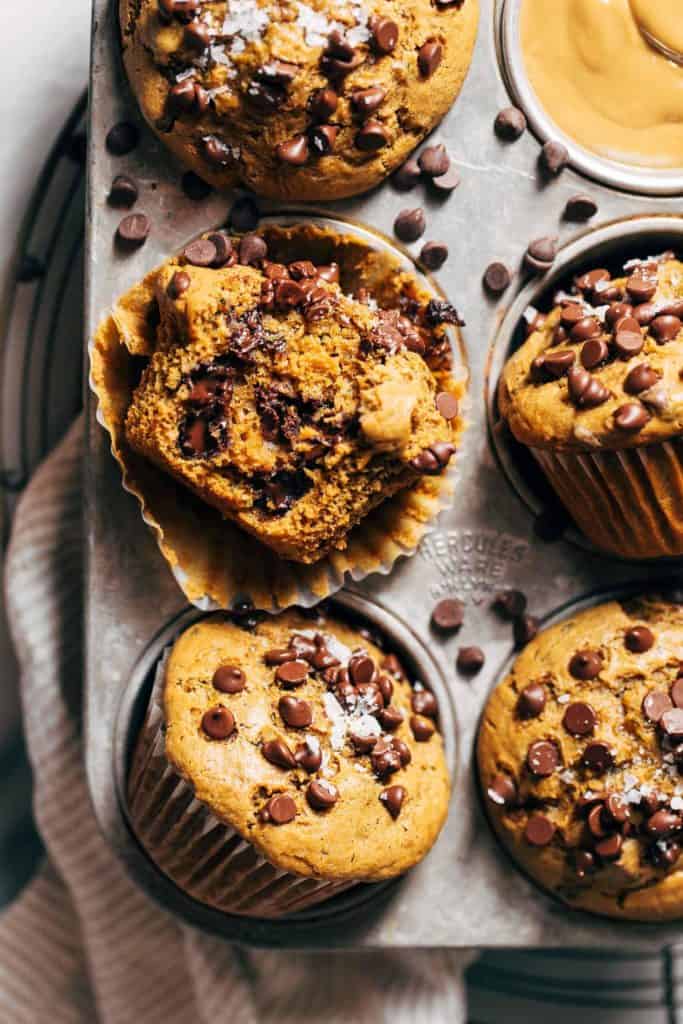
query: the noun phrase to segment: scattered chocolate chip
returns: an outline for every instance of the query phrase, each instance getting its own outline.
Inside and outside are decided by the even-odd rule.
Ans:
[[[432,718],[438,717],[438,702],[432,691],[424,689],[414,691],[411,698],[411,707],[415,714]]]
[[[213,687],[221,692],[229,694],[235,694],[244,690],[246,683],[246,678],[244,673],[238,666],[226,664],[216,669],[212,679],[212,683]]]
[[[568,374],[569,395],[574,405],[580,409],[588,409],[596,407],[607,401],[609,397],[609,392],[603,384],[583,368],[573,367]]]
[[[554,742],[546,740],[538,740],[530,745],[527,752],[526,762],[529,769],[533,774],[539,777],[547,777],[551,775],[560,764],[560,756],[558,748]]]
[[[445,469],[456,450],[455,445],[449,442],[435,442],[412,459],[410,465],[421,474],[426,475],[438,475]]]
[[[569,161],[569,154],[567,149],[563,144],[550,140],[543,145],[540,156],[540,162],[543,169],[549,174],[554,176],[559,174],[567,165]]]
[[[595,741],[587,745],[582,755],[581,761],[583,765],[599,774],[603,774],[614,764],[614,758],[612,752],[607,744],[601,741]]]
[[[351,94],[351,105],[355,113],[365,118],[377,111],[386,97],[386,90],[378,86],[373,86],[363,89],[354,89]]]
[[[683,709],[676,707],[671,710],[664,712],[660,720],[660,725],[667,736],[678,739],[683,738]]]
[[[649,326],[650,331],[659,343],[666,343],[676,339],[680,333],[683,326],[683,322],[679,317],[671,315],[659,315],[652,320]]]
[[[453,420],[458,414],[459,408],[458,401],[454,395],[448,392],[440,392],[436,397],[435,402],[436,408],[443,418],[449,421]]]
[[[305,728],[311,725],[313,716],[311,706],[307,701],[298,699],[291,696],[284,696],[279,699],[278,708],[281,716],[285,724],[293,728]]]
[[[462,625],[464,618],[464,605],[462,601],[458,599],[447,598],[439,601],[432,611],[431,618],[431,625],[435,630],[448,633],[458,630]]]
[[[572,342],[576,343],[580,343],[600,337],[602,330],[600,322],[595,317],[590,317],[582,316],[579,320],[574,323],[570,331],[569,336]]]
[[[513,635],[516,648],[520,649],[533,640],[538,633],[540,626],[539,620],[534,616],[527,614],[523,614],[515,619],[513,623]]]
[[[339,792],[336,786],[326,780],[314,780],[309,785],[306,791],[306,797],[307,801],[313,810],[320,811],[325,811],[335,805],[339,798]]]
[[[318,771],[322,763],[322,751],[319,743],[313,739],[309,738],[303,743],[298,745],[294,755],[297,766],[310,773]]]
[[[601,840],[595,845],[595,853],[603,860],[611,861],[619,859],[623,844],[623,838],[618,832]]]
[[[602,669],[603,661],[601,653],[595,650],[585,649],[577,652],[573,655],[569,662],[568,668],[571,675],[575,678],[584,681],[588,681],[597,677]]]
[[[402,767],[408,766],[412,759],[412,755],[409,747],[404,741],[395,737],[392,740],[392,745],[394,749],[399,755]]]
[[[649,650],[654,646],[655,640],[655,636],[649,628],[643,625],[638,625],[629,629],[625,634],[624,641],[626,648],[633,653],[643,653]]]
[[[142,245],[148,237],[151,230],[151,223],[148,217],[143,213],[132,213],[125,216],[121,221],[117,229],[116,237],[120,245],[127,248],[133,248]]]
[[[650,690],[643,699],[642,706],[642,710],[645,717],[651,722],[658,723],[665,712],[671,710],[673,706],[672,701],[668,695],[662,691]]]
[[[215,262],[217,254],[215,245],[209,239],[199,238],[188,244],[183,251],[183,256],[187,263],[193,266],[202,267],[211,267]]]
[[[324,74],[333,79],[345,77],[363,62],[363,55],[357,52],[340,30],[334,29],[328,37],[327,46],[321,60],[321,69]]]
[[[364,152],[374,152],[382,148],[388,144],[389,140],[389,135],[387,130],[378,120],[370,119],[362,125],[355,138],[355,144],[357,148]]]
[[[526,720],[532,719],[538,717],[544,710],[546,703],[546,691],[544,686],[539,683],[531,683],[522,689],[519,695],[516,706],[517,714],[521,719]]]
[[[377,685],[383,698],[385,705],[389,705],[393,696],[394,688],[393,683],[389,675],[385,674],[380,674],[377,679]]]
[[[365,654],[356,654],[349,660],[348,669],[352,681],[356,686],[373,682],[376,672],[376,667],[372,658]]]
[[[386,808],[393,819],[398,818],[406,796],[405,788],[399,785],[395,785],[384,789],[379,795],[379,799]]]
[[[294,660],[289,660],[279,665],[276,672],[275,677],[277,681],[287,686],[298,686],[305,682],[308,677],[309,671],[309,666],[307,661],[296,659]]]
[[[396,188],[402,191],[407,191],[416,186],[421,177],[421,171],[416,159],[411,157],[396,171],[392,177],[392,182]]]
[[[283,825],[292,821],[296,816],[296,805],[294,799],[287,794],[278,794],[270,798],[262,809],[259,816],[262,822],[269,822],[276,825]]]
[[[222,231],[214,232],[207,236],[207,239],[214,247],[216,254],[215,258],[212,264],[213,268],[220,268],[229,262],[234,263],[235,259],[232,243],[228,235]]]
[[[475,645],[460,648],[457,655],[456,662],[457,669],[462,673],[468,675],[473,675],[479,672],[485,663],[485,654],[481,648]]]
[[[557,238],[550,236],[544,236],[533,240],[529,243],[525,255],[525,263],[527,267],[535,272],[544,273],[552,266],[557,254]]]
[[[564,209],[564,218],[569,221],[576,222],[582,222],[591,219],[598,212],[598,205],[594,199],[588,195],[584,194],[578,194],[569,198]]]
[[[335,112],[337,108],[339,98],[337,93],[331,87],[327,87],[316,90],[309,99],[308,104],[308,108],[309,112],[314,119],[319,122],[326,122]]]
[[[557,351],[551,351],[535,358],[532,364],[533,375],[542,380],[558,380],[567,374],[575,362],[575,353],[571,350],[561,350]]]
[[[438,193],[444,195],[449,194],[459,186],[460,182],[460,176],[456,167],[452,163],[448,170],[445,174],[432,178],[429,183],[432,188]]]
[[[487,789],[487,795],[491,801],[499,806],[510,807],[514,806],[517,802],[518,797],[516,784],[510,776],[501,773],[496,775]]]
[[[294,755],[289,747],[283,739],[275,739],[264,742],[261,749],[264,758],[275,766],[285,769],[292,769],[297,767],[297,762]]]
[[[333,152],[339,128],[333,125],[324,124],[315,126],[309,129],[308,136],[311,148],[313,152],[320,156],[326,155]]]
[[[657,314],[657,308],[652,303],[642,303],[633,308],[633,314],[640,326],[647,326],[650,324]]]
[[[139,133],[137,127],[133,124],[129,122],[120,122],[112,127],[106,135],[105,144],[107,149],[112,155],[121,156],[128,154],[137,146],[139,139]]]
[[[116,176],[112,182],[107,201],[112,206],[118,208],[130,208],[137,202],[139,193],[138,187],[134,179],[127,175],[122,174]]]
[[[426,147],[422,152],[418,158],[418,164],[423,174],[430,178],[439,177],[445,174],[448,170],[450,166],[450,159],[444,145],[440,144]]]
[[[644,344],[644,339],[641,333],[638,321],[633,317],[630,316],[619,319],[614,326],[615,333],[614,340],[614,346],[619,355],[627,359],[640,353]]]
[[[267,257],[267,245],[263,238],[255,234],[246,234],[240,239],[239,248],[239,258],[240,264],[250,266]]]
[[[372,768],[376,776],[381,779],[385,779],[399,770],[402,766],[401,758],[392,741],[385,737],[380,737],[375,742],[372,750],[371,759]]]
[[[616,428],[625,432],[635,432],[641,430],[650,420],[650,415],[644,407],[640,403],[632,402],[621,406],[614,412],[614,424]]]
[[[674,682],[671,687],[670,694],[674,705],[678,708],[683,708],[683,676],[679,676]]]
[[[167,294],[171,299],[176,300],[180,298],[189,288],[191,284],[191,280],[188,274],[183,271],[176,271],[171,278],[167,287]]]
[[[626,317],[632,316],[633,308],[630,304],[623,302],[613,302],[608,308],[605,314],[605,320],[609,326],[614,327],[617,322]]]
[[[378,52],[385,55],[392,53],[397,44],[399,34],[398,25],[391,19],[374,15],[369,19],[369,26],[372,36],[374,47]]]
[[[582,365],[586,370],[592,370],[604,364],[609,357],[609,348],[606,342],[601,338],[593,338],[585,342],[582,347],[580,357]]]
[[[426,742],[431,738],[435,731],[435,726],[433,721],[429,718],[419,715],[412,715],[409,722],[412,733],[417,742]]]
[[[234,732],[235,726],[235,720],[231,711],[223,706],[216,706],[206,711],[202,717],[201,726],[204,733],[212,739],[217,740],[222,740],[227,738]]]
[[[676,814],[668,810],[662,809],[653,814],[646,822],[646,828],[649,833],[658,837],[665,836],[683,827],[683,819]]]
[[[442,242],[430,241],[423,246],[420,252],[420,260],[428,270],[437,271],[441,268],[448,258],[449,252],[447,245]]]
[[[527,605],[527,597],[519,590],[510,589],[497,593],[492,602],[492,607],[497,614],[506,621],[511,621],[525,613]]]
[[[555,833],[555,826],[546,816],[539,814],[533,814],[528,821],[525,830],[525,839],[531,845],[537,847],[543,847],[549,844],[552,840]]]
[[[494,122],[494,129],[497,136],[503,140],[508,142],[515,141],[524,133],[527,127],[527,121],[525,115],[520,109],[513,106],[509,106],[499,111]]]
[[[486,269],[484,273],[483,282],[487,291],[496,296],[501,295],[509,286],[511,282],[511,277],[510,272],[506,265],[501,262],[492,262]]]
[[[197,19],[195,19],[186,26],[183,36],[183,42],[185,47],[196,54],[202,54],[207,50],[211,43],[211,34],[207,25]]]
[[[657,288],[657,282],[650,277],[645,277],[641,274],[636,273],[629,277],[626,283],[626,288],[633,302],[639,304],[646,303],[655,295]]]
[[[418,52],[418,67],[420,72],[423,77],[428,78],[432,76],[441,64],[443,53],[441,44],[437,41],[432,39],[424,43],[420,48]]]
[[[589,704],[582,702],[573,702],[568,705],[563,716],[563,726],[572,736],[582,736],[589,735],[595,727],[597,719],[595,713]]]
[[[308,143],[305,135],[298,135],[276,146],[276,155],[281,162],[292,166],[302,166],[308,161],[310,153]]]
[[[600,802],[591,807],[587,819],[588,828],[592,836],[597,839],[603,838],[613,831],[604,805]]]
[[[388,732],[394,732],[402,724],[404,717],[401,711],[392,705],[379,710],[378,719],[384,730]]]

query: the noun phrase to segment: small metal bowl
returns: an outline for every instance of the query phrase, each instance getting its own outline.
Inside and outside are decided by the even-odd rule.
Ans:
[[[283,946],[314,947],[325,944],[324,932],[334,926],[336,940],[342,934],[350,940],[372,922],[383,902],[400,888],[400,879],[378,884],[359,884],[327,902],[280,919],[266,921],[227,914],[200,903],[182,891],[155,865],[136,838],[128,813],[126,794],[128,774],[135,744],[145,716],[158,662],[163,650],[193,623],[205,616],[195,608],[185,608],[157,633],[136,663],[121,698],[116,720],[109,798],[116,806],[106,819],[99,817],[108,841],[137,885],[164,907],[194,925],[237,942],[260,946]],[[440,711],[440,729],[443,736],[448,770],[454,780],[457,758],[457,724],[453,704],[445,678],[435,660],[410,627],[377,603],[350,591],[342,591],[331,600],[332,608],[361,619],[386,637],[413,674],[436,694]]]
[[[580,173],[614,188],[650,196],[671,196],[683,193],[683,172],[676,170],[658,170],[609,160],[586,149],[561,130],[549,116],[539,101],[526,74],[520,40],[520,14],[523,0],[503,0],[499,26],[500,43],[499,50],[502,56],[502,71],[516,104],[524,110],[533,131],[542,141],[553,140],[561,142],[567,148],[572,166]]]

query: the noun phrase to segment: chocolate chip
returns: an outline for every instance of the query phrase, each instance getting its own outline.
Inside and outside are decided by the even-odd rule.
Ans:
[[[264,743],[261,748],[264,758],[275,766],[285,769],[292,769],[297,767],[297,762],[291,750],[284,740],[280,739],[274,739]]]
[[[385,737],[379,737],[374,745],[371,756],[371,762],[372,768],[376,776],[381,779],[385,779],[401,769],[402,764],[400,755],[393,745],[392,741]]]
[[[391,19],[374,15],[369,19],[369,26],[372,36],[374,47],[378,52],[385,55],[392,53],[397,44],[399,34],[398,25]]]
[[[620,834],[616,833],[599,841],[595,846],[595,853],[603,860],[617,860],[620,856],[623,844],[623,839]]]
[[[537,847],[543,847],[548,845],[552,840],[555,833],[555,826],[546,816],[539,814],[533,814],[528,821],[525,830],[525,839],[531,845]]]
[[[594,339],[601,336],[602,328],[600,323],[596,318],[583,316],[572,325],[569,336],[574,343],[581,343],[590,339]]]
[[[279,699],[278,708],[281,716],[285,724],[293,728],[305,728],[311,725],[313,716],[311,706],[307,701],[297,699],[291,696],[284,696]]]
[[[522,689],[519,695],[516,706],[517,714],[521,719],[526,720],[532,719],[538,717],[544,710],[546,703],[546,691],[544,686],[539,683],[531,683]]]
[[[665,712],[671,710],[673,706],[672,701],[667,694],[661,691],[651,690],[643,697],[642,710],[645,717],[651,722],[658,723]]]
[[[276,825],[283,825],[292,821],[296,816],[296,805],[294,799],[287,794],[278,794],[270,798],[262,809],[259,816],[262,822],[269,822]]]
[[[623,405],[616,410],[614,414],[614,424],[616,428],[625,432],[636,432],[642,429],[651,419],[650,415],[644,407],[638,403],[632,402]]]
[[[497,593],[492,602],[492,607],[500,617],[505,620],[510,621],[520,616],[525,612],[527,605],[527,597],[519,590],[510,589]]]
[[[399,755],[402,767],[408,766],[412,759],[412,755],[409,747],[404,741],[395,737],[392,740],[392,745],[394,749]]]
[[[441,268],[448,258],[449,252],[447,245],[442,242],[430,241],[423,246],[420,252],[420,260],[428,270],[437,271]]]
[[[200,0],[159,0],[158,9],[160,20],[169,21],[174,18],[184,24],[191,22],[199,12]]]
[[[667,736],[678,739],[683,737],[683,709],[677,708],[664,712],[660,720],[660,725]]]
[[[600,381],[593,377],[584,368],[574,367],[568,373],[569,396],[576,407],[580,409],[588,409],[596,407],[607,401],[609,397],[609,392]]]
[[[443,52],[441,44],[437,41],[433,39],[424,43],[420,48],[418,52],[418,67],[420,72],[423,77],[428,78],[432,76],[438,68],[442,60]]]
[[[494,129],[498,137],[505,141],[511,142],[516,140],[523,134],[527,127],[527,121],[523,112],[519,109],[513,106],[509,106],[499,111],[494,122]]]
[[[643,625],[639,625],[631,628],[625,634],[624,641],[626,648],[633,653],[644,653],[651,649],[655,643],[655,636],[649,628]]]
[[[397,679],[404,680],[407,678],[404,668],[396,655],[390,652],[381,662],[381,668],[385,671],[389,673]]]
[[[513,635],[516,648],[520,649],[533,640],[538,633],[540,626],[539,620],[535,617],[527,613],[516,618],[513,623]]]
[[[229,237],[225,232],[219,231],[208,235],[207,239],[214,247],[216,253],[215,258],[212,264],[213,268],[220,268],[230,261],[234,264],[235,260],[232,243]]]
[[[615,302],[609,306],[605,314],[605,321],[612,327],[623,318],[631,316],[633,312],[633,308],[630,304],[622,302]]]
[[[212,739],[217,740],[222,740],[226,739],[234,732],[235,726],[235,720],[231,711],[223,706],[216,706],[206,711],[202,717],[201,724],[202,729],[205,734]]]
[[[226,664],[216,669],[212,679],[212,683],[215,689],[228,694],[235,694],[244,690],[246,683],[246,678],[244,672],[238,667],[234,665]]]
[[[183,256],[187,263],[193,266],[202,267],[209,267],[213,265],[216,259],[217,253],[215,245],[209,240],[201,238],[195,240],[186,246],[183,252]]]
[[[309,99],[308,104],[308,110],[311,115],[316,121],[325,122],[334,114],[337,108],[339,96],[332,88],[327,87],[316,90]]]
[[[373,682],[376,674],[376,667],[372,658],[365,654],[357,654],[350,659],[348,665],[348,670],[351,680],[356,686]]]
[[[276,672],[275,677],[277,681],[287,686],[299,686],[308,679],[309,667],[308,662],[299,659],[289,660],[279,665]]]
[[[333,152],[337,135],[339,130],[337,126],[324,124],[312,127],[308,132],[308,136],[311,148],[317,155],[322,156]]]
[[[239,248],[239,258],[240,264],[250,266],[267,257],[267,245],[263,238],[255,234],[246,234],[240,239]]]
[[[591,219],[598,212],[598,205],[594,199],[588,195],[584,194],[578,194],[569,198],[565,206],[563,217],[567,220],[574,222],[582,222]]]
[[[417,742],[426,742],[431,738],[435,731],[435,726],[433,721],[425,716],[417,715],[412,715],[409,721],[410,727],[414,737]]]
[[[392,705],[380,710],[378,714],[378,719],[384,730],[388,732],[394,732],[402,724],[404,717],[401,711]]]
[[[567,148],[562,144],[556,141],[549,140],[544,145],[541,151],[540,158],[540,162],[543,169],[549,174],[554,176],[559,174],[567,165],[569,161],[569,154]]]
[[[552,266],[557,254],[557,238],[552,236],[544,236],[533,240],[529,243],[525,255],[525,263],[527,267],[535,272],[544,273]]]
[[[329,34],[326,49],[323,54],[321,61],[321,71],[330,78],[342,78],[346,76],[363,62],[363,56],[355,50],[340,30],[336,29]]]
[[[582,755],[581,760],[584,767],[591,769],[600,775],[604,773],[614,764],[614,758],[612,752],[607,744],[601,741],[596,741],[587,745]]]
[[[314,780],[309,785],[306,791],[306,797],[307,801],[313,810],[320,811],[325,811],[335,805],[339,798],[339,792],[336,786],[326,780]]]
[[[120,122],[113,126],[107,134],[105,141],[106,148],[112,155],[121,156],[128,154],[137,146],[139,139],[139,133],[137,127],[133,124],[129,122]]]
[[[589,704],[582,702],[575,702],[568,705],[563,716],[563,726],[572,736],[584,736],[590,734],[593,730],[596,724],[596,715],[592,708]]]
[[[411,697],[411,706],[415,714],[433,718],[438,717],[438,702],[432,691],[425,689],[414,691]]]
[[[511,777],[502,773],[495,776],[487,790],[487,795],[491,801],[499,806],[509,807],[514,806],[517,802],[517,788],[515,783]]]
[[[634,274],[626,281],[626,288],[632,301],[639,304],[648,302],[655,294],[657,289],[657,285],[656,281],[649,277],[645,277],[640,274]]]
[[[485,655],[482,649],[477,646],[467,646],[459,649],[456,660],[456,668],[462,673],[468,675],[473,675],[479,672],[485,663]]]
[[[683,708],[683,676],[679,676],[672,685],[670,693],[674,705],[678,708]]]
[[[171,278],[167,287],[167,295],[173,300],[177,300],[188,290],[191,284],[191,280],[188,274],[183,271],[176,271]]]
[[[436,191],[438,194],[445,195],[449,194],[459,186],[460,182],[460,176],[456,167],[452,163],[448,171],[444,174],[430,179],[429,183],[432,189]]]
[[[637,321],[634,317],[626,317],[617,321],[614,327],[615,332],[614,343],[615,348],[619,354],[625,358],[630,358],[638,354],[642,350],[644,343],[644,339],[641,333],[639,325]]]
[[[575,362],[575,353],[571,350],[549,351],[533,360],[532,369],[535,376],[542,380],[556,380],[561,378],[567,374]]]
[[[633,314],[640,326],[646,326],[650,324],[657,314],[657,308],[652,303],[643,303],[633,308]]]
[[[609,348],[606,342],[600,338],[593,338],[585,343],[582,347],[580,356],[583,367],[587,370],[592,370],[605,363],[609,356]]]
[[[416,186],[421,177],[421,171],[416,159],[411,157],[395,172],[392,178],[392,182],[396,188],[402,191],[407,191]]]
[[[605,807],[602,803],[596,803],[590,810],[588,814],[587,821],[590,833],[594,838],[599,839],[603,838],[613,831]]]
[[[393,683],[389,675],[385,674],[378,675],[376,686],[377,685],[383,698],[385,705],[389,705],[393,696],[394,688]]]
[[[308,143],[305,135],[298,135],[276,146],[276,154],[279,160],[284,163],[293,166],[302,166],[308,161],[310,153]]]
[[[539,777],[549,777],[556,769],[560,763],[560,757],[558,748],[554,742],[546,740],[538,740],[530,745],[527,752],[526,762],[529,769],[533,774]]]
[[[668,810],[662,809],[653,814],[646,822],[646,828],[649,834],[659,837],[665,836],[683,827],[683,819],[676,814]]]
[[[683,322],[679,317],[670,315],[658,315],[650,324],[650,331],[659,343],[666,343],[676,339],[680,333],[683,326]]]
[[[378,86],[373,86],[363,89],[354,89],[351,94],[351,104],[355,113],[365,117],[376,112],[382,104],[386,96],[386,90]]]
[[[410,465],[421,474],[426,475],[438,475],[445,469],[456,450],[455,445],[449,442],[435,442],[412,459]]]
[[[444,391],[436,395],[435,404],[437,410],[443,418],[449,421],[453,420],[458,414],[459,408],[458,401],[453,394]]]
[[[137,184],[132,177],[122,174],[117,176],[113,179],[107,202],[113,207],[120,208],[128,208],[133,206],[137,202],[139,193]]]
[[[406,794],[405,788],[399,785],[395,785],[384,789],[379,795],[379,799],[393,818],[394,819],[398,818],[405,800]]]
[[[211,34],[207,25],[195,18],[184,30],[183,40],[184,46],[188,49],[197,54],[202,54],[207,50],[211,43]]]
[[[360,129],[355,138],[355,144],[357,148],[363,152],[374,152],[382,148],[388,144],[389,140],[389,135],[387,129],[378,121],[374,119],[370,119],[365,122]]]
[[[297,765],[309,773],[313,773],[319,770],[322,763],[322,751],[319,743],[315,740],[308,738],[304,743],[297,746],[294,757]]]
[[[424,149],[418,158],[418,164],[423,174],[431,178],[442,176],[447,172],[450,166],[450,159],[444,145],[440,144],[439,145],[429,146]]]
[[[573,655],[569,662],[568,668],[571,675],[575,678],[584,681],[588,681],[597,677],[602,669],[603,661],[601,653],[595,650],[585,649],[577,652]]]
[[[458,599],[447,598],[439,601],[432,611],[431,618],[431,625],[435,630],[448,633],[458,630],[462,625],[464,617],[464,603]]]
[[[224,167],[233,161],[233,153],[229,145],[215,136],[208,136],[202,140],[202,152],[207,162],[215,166]]]
[[[510,272],[506,265],[501,262],[494,262],[489,264],[484,273],[483,282],[487,291],[494,295],[500,295],[508,288],[511,282],[511,277]]]
[[[148,237],[151,229],[151,223],[148,217],[143,213],[131,213],[124,217],[119,224],[116,235],[117,240],[122,247],[131,248],[138,247],[144,243]]]

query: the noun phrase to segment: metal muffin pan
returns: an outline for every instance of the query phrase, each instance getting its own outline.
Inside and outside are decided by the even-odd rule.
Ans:
[[[433,658],[439,675],[446,679],[458,721],[456,782],[448,821],[435,848],[414,872],[362,906],[339,902],[294,926],[238,921],[186,899],[145,862],[128,826],[117,792],[128,725],[134,718],[138,690],[160,633],[186,613],[186,603],[140,516],[137,502],[123,490],[106,434],[95,420],[95,402],[89,394],[85,516],[88,559],[86,586],[86,766],[93,804],[105,838],[145,890],[198,925],[240,942],[301,948],[516,947],[658,948],[680,936],[678,927],[623,924],[568,910],[527,882],[498,847],[481,812],[472,760],[474,737],[485,698],[500,677],[512,646],[511,629],[489,610],[493,594],[508,586],[526,591],[530,612],[545,618],[602,588],[652,589],[672,575],[672,563],[637,564],[608,558],[564,540],[543,544],[534,532],[535,512],[509,484],[488,430],[491,394],[513,332],[510,326],[535,292],[520,271],[503,300],[495,302],[482,290],[481,273],[494,258],[518,269],[528,238],[559,233],[562,245],[558,271],[593,247],[635,230],[642,219],[668,215],[667,232],[678,235],[676,199],[635,196],[586,180],[570,169],[545,186],[536,173],[538,142],[530,132],[512,146],[498,141],[491,127],[497,110],[511,102],[499,62],[501,9],[491,0],[481,0],[481,21],[474,61],[463,92],[433,138],[446,144],[463,183],[445,204],[421,190],[402,196],[387,183],[367,196],[296,211],[301,218],[326,215],[379,244],[387,244],[396,214],[403,208],[424,204],[428,223],[426,237],[445,240],[452,254],[437,278],[440,287],[468,321],[462,333],[470,376],[467,429],[458,457],[455,500],[413,558],[398,562],[389,576],[374,576],[349,588],[409,627]],[[141,124],[141,145],[125,158],[112,158],[103,146],[105,133],[117,120],[137,118],[135,103],[120,72],[114,2],[95,0],[91,103],[91,131],[86,318],[89,337],[115,298],[195,235],[226,219],[233,197],[216,195],[194,204],[179,190],[181,168]],[[151,216],[154,230],[143,248],[125,256],[114,250],[113,237],[120,215],[104,202],[114,173],[131,173],[140,183],[139,209]],[[465,622],[459,636],[444,641],[431,634],[428,620],[435,601],[452,594],[466,601]],[[560,220],[567,198],[589,190],[601,208],[591,227],[577,228]],[[453,667],[457,647],[474,643],[483,646],[488,660],[479,675],[467,680]],[[264,214],[283,215],[274,203],[262,203]]]

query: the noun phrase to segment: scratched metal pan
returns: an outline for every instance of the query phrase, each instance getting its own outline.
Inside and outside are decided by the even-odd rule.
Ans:
[[[481,813],[472,764],[473,739],[486,696],[499,679],[512,652],[510,630],[490,613],[491,596],[503,587],[525,590],[531,611],[547,621],[613,593],[668,584],[681,563],[630,563],[596,553],[570,528],[546,543],[547,492],[496,422],[495,383],[506,355],[519,340],[517,325],[526,305],[549,299],[555,282],[582,264],[683,247],[683,220],[678,217],[679,200],[662,195],[661,183],[646,181],[651,195],[584,165],[573,151],[576,169],[568,168],[550,184],[537,172],[538,140],[530,131],[513,146],[498,141],[491,128],[496,111],[511,101],[506,82],[512,57],[502,58],[502,8],[482,0],[480,30],[473,64],[462,94],[433,137],[445,143],[462,176],[461,186],[445,204],[418,192],[402,197],[388,183],[367,196],[298,211],[300,218],[326,216],[384,247],[399,209],[424,202],[429,223],[425,237],[445,240],[452,254],[435,282],[466,318],[463,338],[470,375],[469,426],[459,453],[456,499],[412,558],[398,562],[389,576],[373,576],[347,591],[403,645],[443,696],[455,787],[448,821],[434,851],[403,882],[379,890],[367,887],[285,923],[253,922],[218,914],[184,896],[156,871],[137,845],[127,823],[123,793],[127,757],[144,701],[151,666],[161,647],[193,616],[141,518],[135,500],[124,491],[90,395],[85,518],[89,559],[86,586],[86,764],[92,800],[104,835],[142,889],[184,918],[237,942],[298,948],[505,947],[574,947],[655,950],[679,937],[679,927],[623,924],[567,910],[522,877],[496,844]],[[92,68],[86,319],[88,337],[116,297],[199,232],[224,222],[233,198],[214,194],[200,204],[187,199],[179,189],[180,169],[141,123],[141,145],[126,158],[112,158],[103,145],[106,132],[116,121],[138,117],[120,69],[113,3],[95,0]],[[104,202],[113,176],[125,170],[140,182],[140,208],[155,225],[146,245],[132,255],[120,256],[112,244],[118,217]],[[527,239],[557,233],[562,247],[553,273],[544,281],[526,279],[520,267]],[[459,636],[445,641],[430,634],[429,616],[436,600],[454,594],[466,602],[466,620]],[[482,269],[495,258],[518,270],[503,301],[488,299],[481,287]],[[577,228],[560,219],[566,200],[577,191],[592,193],[600,208],[591,226]],[[453,668],[458,646],[475,643],[486,649],[486,667],[470,682]],[[532,117],[531,124],[541,139],[548,126]],[[278,205],[263,203],[264,212],[277,217]]]

